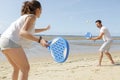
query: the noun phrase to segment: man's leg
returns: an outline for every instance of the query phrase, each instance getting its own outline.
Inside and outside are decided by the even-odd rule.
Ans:
[[[99,61],[98,67],[99,66],[101,66],[101,64],[103,56],[103,52],[100,52]]]
[[[114,62],[110,53],[108,51],[106,52],[105,53],[107,57],[108,57],[112,64],[114,64]]]

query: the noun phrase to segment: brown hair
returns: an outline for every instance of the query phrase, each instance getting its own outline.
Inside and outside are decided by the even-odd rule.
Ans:
[[[25,1],[23,4],[21,12],[21,15],[28,14],[37,14],[35,12],[37,8],[41,9],[41,5],[39,1],[35,0],[31,0],[33,1]]]

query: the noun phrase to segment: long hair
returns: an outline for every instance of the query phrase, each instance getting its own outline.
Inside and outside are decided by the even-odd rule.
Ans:
[[[25,1],[23,4],[21,12],[21,15],[28,14],[37,14],[35,12],[37,8],[41,9],[41,5],[39,1],[35,0],[31,0],[33,1]]]

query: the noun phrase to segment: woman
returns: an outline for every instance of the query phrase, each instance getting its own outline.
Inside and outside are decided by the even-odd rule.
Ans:
[[[2,52],[6,57],[12,66],[14,70],[13,72],[12,79],[13,80],[28,80],[28,75],[30,67],[29,64],[28,60],[23,49],[23,46],[26,45],[30,45],[31,43],[31,41],[35,41],[39,43],[43,46],[46,47],[48,45],[46,41],[43,39],[41,38],[43,37],[38,38],[34,36],[33,35],[34,31],[35,33],[45,31],[49,29],[50,27],[49,25],[48,27],[41,29],[34,29],[34,25],[37,17],[38,18],[39,18],[41,14],[41,10],[42,11],[40,2],[36,0],[31,0],[33,1],[25,1],[23,6],[22,7],[21,13],[21,17],[11,24],[11,26],[1,35],[0,42],[0,47],[2,51]],[[19,72],[19,70],[20,72],[21,70],[20,79],[18,78]]]

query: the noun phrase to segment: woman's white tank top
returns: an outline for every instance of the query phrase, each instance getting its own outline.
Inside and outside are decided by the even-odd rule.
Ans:
[[[24,38],[19,35],[20,30],[23,26],[25,22],[26,18],[27,17],[31,15],[34,15],[32,14],[26,14],[22,16],[10,25],[10,27],[8,27],[8,29],[4,32],[3,33],[1,36],[1,37],[5,37],[9,39],[22,46],[23,47],[30,47],[32,42],[32,41]],[[31,28],[28,32],[32,34],[33,35],[35,31],[34,26],[33,24],[32,30]]]

